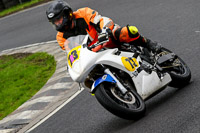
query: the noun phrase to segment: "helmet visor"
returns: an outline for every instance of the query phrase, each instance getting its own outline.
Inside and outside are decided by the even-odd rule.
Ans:
[[[62,25],[63,21],[63,16],[60,16],[60,17],[53,20],[52,23],[56,26],[60,27]]]
[[[49,19],[49,20],[52,24],[54,28],[58,31],[60,31],[67,30],[70,26],[69,27],[69,22],[68,15],[67,15],[63,12],[61,13],[57,16],[52,18],[53,19]]]

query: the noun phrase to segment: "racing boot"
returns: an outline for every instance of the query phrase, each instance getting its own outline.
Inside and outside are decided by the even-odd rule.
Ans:
[[[154,53],[160,53],[161,52],[161,48],[162,48],[160,43],[154,42],[149,39],[146,39],[146,48]]]

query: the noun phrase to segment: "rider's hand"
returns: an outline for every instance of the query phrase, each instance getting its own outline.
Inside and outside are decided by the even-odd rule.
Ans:
[[[94,52],[97,52],[103,48],[105,46],[102,45],[100,45],[94,48],[92,48],[93,53]]]
[[[99,42],[101,42],[109,39],[107,38],[110,37],[112,33],[111,29],[107,28],[109,27],[104,27],[98,37]]]

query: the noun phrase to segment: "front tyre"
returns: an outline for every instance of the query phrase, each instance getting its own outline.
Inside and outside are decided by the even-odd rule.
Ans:
[[[146,109],[145,104],[143,100],[138,93],[134,90],[129,91],[126,95],[121,94],[121,93],[115,86],[110,83],[107,83],[105,82],[101,84],[96,88],[95,95],[100,104],[109,111],[115,115],[122,118],[130,120],[136,120],[144,116]]]

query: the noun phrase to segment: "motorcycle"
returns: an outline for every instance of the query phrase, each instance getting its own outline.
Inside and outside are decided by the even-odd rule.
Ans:
[[[186,85],[190,82],[191,76],[191,72],[189,68],[183,60],[178,56],[166,48],[162,48],[160,53],[153,53],[144,48],[137,46],[133,46],[128,44],[124,44],[122,48],[107,49],[103,49],[97,52],[90,51],[91,49],[97,46],[102,45],[108,41],[108,39],[103,40],[105,41],[95,43],[95,44],[89,47],[88,44],[90,43],[88,35],[84,36],[81,36],[71,39],[65,49],[68,50],[68,54],[67,58],[68,62],[68,70],[71,77],[74,81],[80,83],[84,88],[88,88],[102,106],[109,111],[115,115],[122,118],[130,120],[135,120],[140,118],[145,115],[146,107],[144,102],[168,86],[175,87],[182,87]]]

